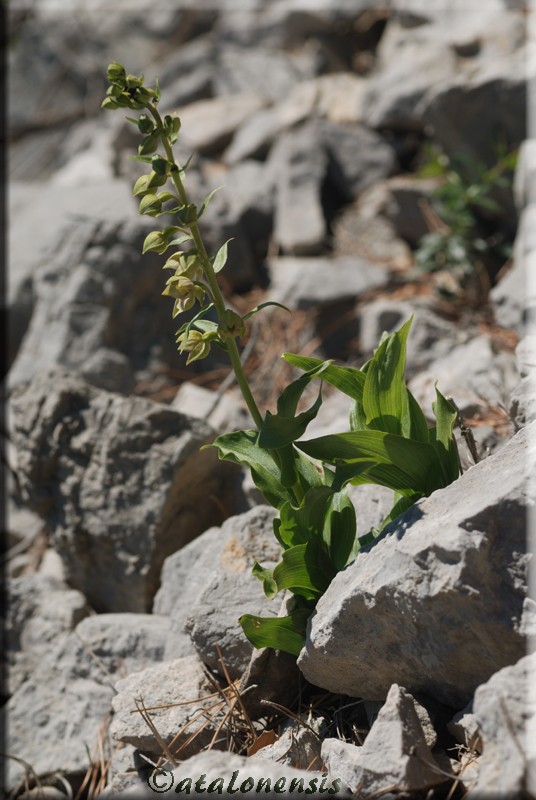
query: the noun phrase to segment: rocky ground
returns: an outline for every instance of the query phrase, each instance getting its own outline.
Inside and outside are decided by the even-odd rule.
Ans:
[[[11,798],[152,797],[165,779],[193,794],[224,791],[232,779],[242,794],[266,780],[281,794],[333,792],[343,797],[536,798],[535,604],[529,593],[528,519],[536,499],[536,371],[534,198],[535,144],[527,137],[526,102],[530,69],[526,3],[508,0],[444,4],[410,0],[301,0],[129,3],[127,10],[97,0],[60,7],[36,0],[10,4],[9,85],[10,151],[8,313],[8,506],[5,560],[10,600],[6,620],[6,790]],[[274,651],[252,651],[236,620],[244,612],[278,614],[249,573],[253,562],[279,559],[270,510],[246,475],[200,447],[220,432],[248,426],[248,416],[219,356],[187,370],[176,352],[158,256],[141,256],[141,242],[154,223],[138,216],[130,190],[140,165],[129,158],[138,142],[120,113],[100,112],[107,63],[115,59],[161,83],[164,107],[179,110],[184,128],[178,152],[193,156],[187,184],[196,199],[223,184],[202,221],[210,248],[233,236],[224,290],[241,312],[267,297],[287,304],[294,314],[272,311],[252,327],[244,366],[265,409],[291,375],[277,357],[285,350],[361,365],[387,332],[415,314],[408,355],[409,386],[430,414],[434,382],[455,400],[477,443],[476,460],[457,431],[465,472],[455,483],[420,502],[396,520],[379,542],[336,577],[317,607],[299,661]],[[485,181],[493,205],[480,206],[467,241],[484,241],[434,272],[415,269],[426,235],[453,241],[456,216],[441,220],[436,203],[445,157],[460,165],[457,187]],[[373,486],[352,488],[361,535],[378,525],[390,506],[390,493]],[[308,435],[348,429],[346,405],[330,393]],[[514,178],[496,164],[520,147]],[[163,767],[152,789],[145,783],[155,764]]]

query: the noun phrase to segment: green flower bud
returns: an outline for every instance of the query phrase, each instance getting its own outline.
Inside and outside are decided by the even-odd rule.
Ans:
[[[102,109],[114,110],[118,108],[119,108],[119,106],[117,102],[111,97],[107,97],[102,101],[101,106]]]
[[[152,133],[145,137],[142,144],[138,148],[138,155],[142,156],[151,154],[157,149],[159,141],[158,135],[156,133]]]
[[[139,88],[143,86],[143,75],[139,76],[134,75],[130,74],[126,76],[126,85],[128,89]]]
[[[148,183],[147,185],[149,189],[153,189],[157,187],[162,186],[167,182],[167,175],[160,175],[153,171],[148,177]]]
[[[123,66],[115,61],[110,63],[107,70],[107,78],[109,82],[114,83],[114,82],[124,84],[126,80],[126,72]]]
[[[167,241],[160,231],[153,231],[147,235],[144,241],[142,249],[142,254],[149,252],[156,252],[160,254],[164,253],[168,246]]]
[[[197,221],[197,209],[195,204],[189,204],[183,205],[181,209],[177,212],[177,216],[182,225],[190,225]]]
[[[138,124],[138,128],[141,134],[145,135],[149,134],[153,132],[155,127],[153,122],[147,115],[143,114],[139,117]]]
[[[145,214],[151,216],[158,213],[162,210],[162,203],[160,199],[156,195],[152,194],[146,194],[142,199],[139,205],[139,214]]]
[[[165,175],[168,173],[169,163],[166,159],[159,155],[155,155],[152,159],[151,164],[154,172],[160,175]]]
[[[141,175],[136,181],[133,188],[133,196],[138,196],[142,195],[146,193],[150,190],[149,183],[152,175]]]
[[[222,316],[218,327],[218,331],[222,339],[233,338],[237,337],[242,338],[245,334],[245,325],[244,321],[240,315],[231,309],[226,309]]]
[[[166,251],[170,244],[172,237],[181,230],[176,226],[168,226],[161,231],[152,231],[145,238],[142,249],[142,254],[149,252],[155,252],[162,254]]]

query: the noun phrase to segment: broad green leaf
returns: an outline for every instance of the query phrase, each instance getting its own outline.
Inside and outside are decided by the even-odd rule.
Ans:
[[[301,356],[289,353],[284,353],[283,358],[289,363],[296,367],[305,371],[309,371],[321,366],[323,364],[329,364],[322,372],[322,379],[353,399],[361,400],[365,381],[365,376],[362,371],[354,368],[336,366],[328,362],[324,362],[315,358]]]
[[[297,405],[308,384],[315,378],[322,374],[330,362],[321,362],[319,364],[286,387],[279,397],[277,403],[277,414],[272,414],[268,411],[259,433],[259,446],[269,449],[280,449],[285,447],[302,436],[311,420],[315,418],[322,403],[321,390],[316,401],[309,409],[295,416]]]
[[[349,422],[351,431],[367,430],[366,417],[364,412],[362,400],[355,399],[352,404],[351,409],[350,407]]]
[[[295,442],[298,448],[312,457],[334,464],[338,462],[358,462],[357,470],[363,461],[372,461],[379,465],[393,466],[394,470],[393,478],[401,487],[393,486],[393,490],[402,492],[412,489],[416,492],[427,493],[435,488],[435,476],[438,466],[436,452],[432,445],[412,440],[393,434],[375,430],[369,430],[330,435],[307,441]]]
[[[392,464],[371,462],[365,458],[346,462],[339,462],[336,467],[335,478],[333,485],[335,489],[340,489],[349,483],[356,486],[370,484],[385,486],[404,496],[412,496],[415,492],[414,479],[405,471]],[[432,482],[428,492],[422,491],[419,496],[432,492],[435,487]],[[439,485],[443,485],[441,473]]]
[[[298,608],[285,617],[265,618],[248,614],[240,616],[239,622],[247,638],[256,649],[267,647],[277,649],[298,656],[304,644],[307,621],[313,610],[304,608]]]
[[[413,317],[411,317],[399,330],[385,337],[372,358],[366,374],[365,384],[363,394],[363,406],[366,417],[367,427],[374,429],[398,435],[403,435],[403,423],[408,417],[408,399],[405,380],[406,342]]]
[[[319,542],[323,540],[323,532],[327,510],[333,496],[333,490],[326,486],[316,486],[307,491],[300,505],[296,507],[289,502],[283,505],[280,510],[280,521],[277,536],[283,547],[286,548],[305,543],[316,538]]]
[[[213,266],[214,272],[217,273],[221,271],[225,265],[227,260],[227,250],[229,242],[233,240],[230,238],[220,247],[214,259]]]
[[[293,447],[294,461],[297,474],[304,493],[313,487],[325,485],[325,469],[322,467],[317,467],[305,454]]]
[[[290,497],[281,480],[281,471],[268,451],[258,446],[257,441],[258,435],[256,431],[249,430],[224,434],[216,438],[212,445],[218,449],[220,458],[248,466],[250,468],[253,480],[268,502],[276,508],[281,507]]]
[[[323,559],[318,554],[319,548],[315,547],[311,541],[304,544],[295,545],[283,552],[282,562],[277,565],[273,571],[273,578],[277,585],[278,590],[289,589],[296,594],[301,595],[310,600],[318,599],[326,590],[333,575],[327,576],[322,566]]]
[[[296,459],[298,452],[290,443],[276,450],[272,450],[273,457],[276,459],[281,471],[281,480],[282,486],[290,490],[294,496],[293,490],[297,483],[298,477]]]

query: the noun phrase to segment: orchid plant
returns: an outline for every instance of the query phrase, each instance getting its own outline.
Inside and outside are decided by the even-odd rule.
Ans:
[[[406,343],[412,320],[383,339],[371,359],[360,369],[289,353],[282,356],[303,373],[283,390],[273,413],[262,415],[254,398],[240,359],[239,343],[247,334],[247,321],[264,308],[278,303],[264,302],[242,316],[227,306],[216,277],[227,264],[229,240],[214,255],[207,251],[198,225],[213,193],[198,207],[190,201],[184,185],[188,163],[179,166],[172,151],[182,127],[177,114],[159,114],[160,89],[147,87],[142,76],[130,75],[117,61],[108,66],[109,89],[101,106],[106,109],[128,109],[142,113],[128,120],[138,128],[141,139],[136,158],[149,168],[136,182],[132,193],[139,199],[139,213],[156,218],[168,215],[174,222],[147,234],[142,250],[167,256],[162,268],[169,271],[163,294],[173,300],[172,317],[194,310],[193,317],[179,327],[176,336],[178,351],[187,354],[187,364],[207,357],[213,345],[222,348],[227,354],[256,428],[220,435],[213,443],[221,458],[246,466],[267,502],[277,509],[273,530],[282,550],[282,561],[272,570],[255,563],[252,573],[261,580],[268,599],[287,589],[292,594],[285,616],[260,617],[244,613],[239,621],[246,636],[255,647],[273,647],[298,655],[304,643],[307,621],[336,573],[351,564],[363,546],[371,546],[381,531],[374,530],[362,538],[356,537],[356,512],[347,492],[347,486],[371,483],[389,487],[394,491],[393,506],[380,529],[419,499],[457,479],[461,470],[453,431],[457,409],[436,388],[435,425],[429,428],[424,414],[405,382]],[[322,405],[322,382],[315,401],[308,409],[297,412],[304,390],[316,380],[329,383],[352,399],[348,431],[304,441],[303,435]]]

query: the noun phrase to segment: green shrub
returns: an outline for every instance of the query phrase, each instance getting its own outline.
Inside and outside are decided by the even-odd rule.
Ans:
[[[485,301],[490,287],[490,279],[511,255],[511,237],[502,225],[502,209],[494,195],[500,190],[511,188],[517,157],[517,151],[501,154],[493,167],[465,159],[453,161],[436,149],[428,148],[426,155],[426,160],[419,174],[423,177],[434,177],[440,180],[433,194],[432,205],[437,218],[436,227],[422,238],[415,254],[417,268],[431,272],[446,270],[451,272],[455,284],[461,291],[475,280],[479,283],[481,301]]]

